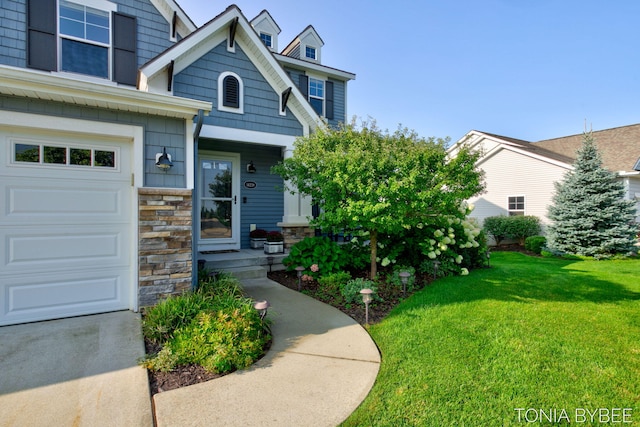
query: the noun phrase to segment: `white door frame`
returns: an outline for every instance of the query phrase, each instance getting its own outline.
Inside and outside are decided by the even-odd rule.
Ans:
[[[196,231],[198,250],[200,252],[206,251],[227,250],[239,250],[241,244],[240,233],[241,229],[240,224],[241,215],[240,188],[241,169],[240,164],[241,158],[239,153],[224,152],[200,150],[198,154],[198,169],[197,202],[196,207],[197,211]],[[202,207],[202,200],[203,189],[202,173],[203,161],[207,160],[219,160],[230,161],[232,164],[232,201],[231,205],[232,209],[232,215],[231,238],[207,239],[201,239],[201,228],[200,214]]]

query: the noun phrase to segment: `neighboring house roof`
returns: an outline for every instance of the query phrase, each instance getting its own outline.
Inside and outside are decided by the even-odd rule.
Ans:
[[[169,73],[177,74],[218,45],[228,39],[230,25],[237,18],[235,41],[241,45],[243,49],[276,93],[281,93],[291,87],[291,94],[287,106],[300,122],[313,128],[322,123],[321,119],[279,63],[275,56],[262,42],[250,23],[237,6],[231,5],[224,11],[185,38],[145,64],[140,68],[138,88],[143,91],[170,93],[166,85],[172,78]]]
[[[575,156],[568,156],[564,154],[558,153],[527,141],[503,136],[484,132],[481,132],[487,135],[506,141],[526,151],[537,155],[542,156],[568,164],[572,164],[575,159]]]
[[[631,125],[598,131],[594,131],[593,134],[595,141],[602,158],[604,167],[614,172],[629,171],[633,171],[634,165],[640,157],[640,124]],[[539,147],[574,159],[576,158],[576,151],[581,147],[583,138],[582,134],[568,136],[540,141],[533,143],[533,146]]]

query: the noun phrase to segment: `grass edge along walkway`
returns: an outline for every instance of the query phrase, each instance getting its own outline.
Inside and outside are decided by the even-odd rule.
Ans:
[[[593,425],[607,419],[605,409],[609,410],[610,421],[632,421],[623,425],[640,425],[640,264],[640,260],[582,261],[530,257],[519,253],[493,253],[491,269],[474,270],[470,275],[444,278],[415,294],[395,308],[386,319],[368,329],[382,352],[382,365],[376,383],[365,401],[345,422],[345,426],[389,426],[412,425],[429,426],[460,425],[481,426],[516,425],[533,421],[547,425],[592,424],[590,414],[598,410]]]

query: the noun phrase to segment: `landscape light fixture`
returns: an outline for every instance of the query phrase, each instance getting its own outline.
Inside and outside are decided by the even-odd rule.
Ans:
[[[486,254],[487,264],[487,268],[490,268],[490,262],[491,254],[489,249],[487,249]]]
[[[173,166],[171,158],[171,155],[167,154],[166,149],[166,147],[163,147],[163,152],[161,153],[157,153],[156,156],[156,161],[155,165],[160,169],[166,172]]]
[[[274,263],[274,257],[272,256],[268,256],[267,258],[267,262],[269,266],[269,272],[272,272],[272,267]]]
[[[369,304],[372,300],[373,289],[365,288],[359,291],[362,296],[365,307],[365,323],[368,324],[369,322]]]
[[[302,272],[306,269],[304,268],[305,267],[299,266],[295,268],[295,269],[297,273],[298,283],[298,291],[301,291],[301,282]]]
[[[438,270],[440,265],[440,261],[435,260],[434,262],[433,260],[434,276],[434,280],[437,279]]]
[[[403,287],[403,297],[407,296],[406,295],[406,288],[408,281],[408,280],[411,275],[411,274],[405,271],[403,271],[399,273],[399,276],[401,280]]]
[[[267,300],[262,300],[254,303],[254,307],[259,313],[261,321],[262,320],[266,317],[268,309],[270,305]]]

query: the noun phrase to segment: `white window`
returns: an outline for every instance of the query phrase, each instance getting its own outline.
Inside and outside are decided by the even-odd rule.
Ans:
[[[320,116],[324,116],[324,103],[325,93],[324,86],[324,82],[325,81],[313,78],[309,78],[309,101],[311,105],[314,109]]]
[[[508,208],[509,216],[524,215],[525,209],[525,196],[508,196]]]
[[[109,2],[99,1],[87,1],[82,4],[72,2],[65,0],[59,0],[59,33],[60,71],[70,72],[110,79],[111,35],[111,11],[115,10],[115,5]]]
[[[317,59],[316,52],[316,48],[311,46],[306,46],[305,51],[305,56],[306,58],[315,60]]]

